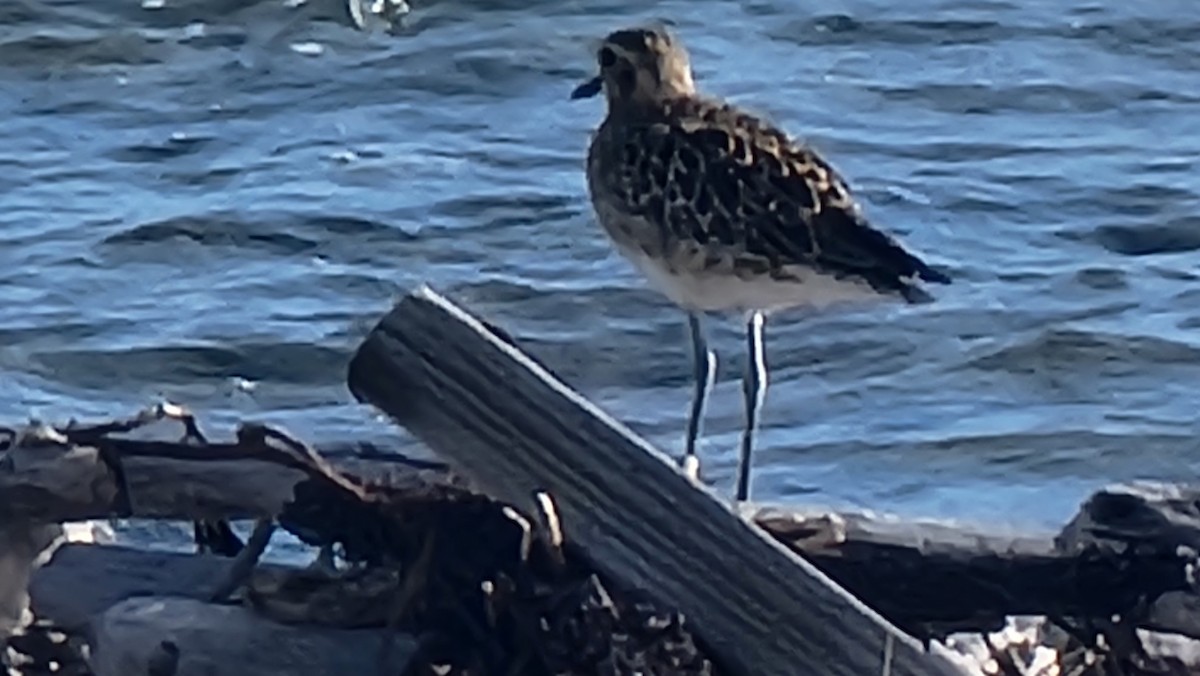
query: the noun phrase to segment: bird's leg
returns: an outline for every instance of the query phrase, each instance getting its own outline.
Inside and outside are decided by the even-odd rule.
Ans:
[[[745,427],[743,432],[736,484],[736,503],[745,502],[749,496],[750,458],[753,446],[753,441],[765,395],[768,377],[764,354],[763,333],[765,320],[762,312],[756,311],[749,315],[747,323],[747,356],[743,385],[745,416]]]
[[[699,460],[696,451],[696,445],[702,426],[702,422],[707,396],[711,390],[715,380],[717,363],[716,353],[708,348],[706,335],[700,314],[689,312],[688,317],[693,354],[693,363],[694,393],[689,417],[685,447],[685,454],[682,465],[685,474],[696,481],[699,477]]]

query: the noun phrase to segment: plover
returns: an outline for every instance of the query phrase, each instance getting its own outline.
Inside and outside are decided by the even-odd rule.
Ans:
[[[687,313],[693,354],[695,388],[687,427],[683,466],[695,479],[699,469],[696,448],[707,396],[715,380],[716,354],[709,349],[702,317],[707,312],[737,312],[746,319],[747,359],[743,383],[745,418],[737,473],[735,500],[748,499],[750,458],[768,380],[762,339],[766,315],[789,308],[821,308],[846,302],[892,299],[914,303],[932,300],[919,281],[950,283],[949,276],[930,267],[888,234],[870,225],[841,175],[815,151],[766,120],[719,99],[697,93],[686,47],[663,27],[620,29],[609,34],[597,48],[598,74],[573,90],[572,100],[605,94],[608,114],[593,135],[587,155],[587,184],[597,220],[613,244],[661,293]]]

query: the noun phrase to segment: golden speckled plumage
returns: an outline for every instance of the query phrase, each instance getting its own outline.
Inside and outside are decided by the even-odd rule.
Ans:
[[[949,283],[949,278],[904,249],[894,238],[868,224],[843,178],[814,151],[763,119],[721,101],[697,93],[687,52],[665,29],[624,29],[608,34],[597,52],[599,75],[577,87],[571,98],[587,98],[604,92],[608,114],[593,136],[587,159],[587,183],[598,221],[621,254],[633,262],[655,287],[688,313],[696,388],[689,417],[683,467],[695,477],[699,466],[696,449],[707,394],[716,376],[716,355],[708,347],[701,316],[705,311],[740,311],[746,313],[747,355],[744,388],[746,424],[742,434],[735,498],[748,499],[750,454],[767,383],[763,330],[766,313],[791,307],[821,307],[844,301],[865,301],[893,297],[916,303],[930,298],[918,281]]]
[[[791,305],[824,305],[827,298],[897,295],[914,302],[928,297],[917,285],[917,278],[944,283],[950,280],[905,250],[894,238],[868,225],[843,178],[815,152],[764,120],[721,101],[696,94],[685,49],[664,30],[633,29],[611,33],[601,50],[601,79],[608,101],[608,114],[592,139],[587,160],[588,185],[599,221],[621,251],[650,276],[725,277],[728,282],[756,280],[788,285],[779,302],[765,302],[761,309]],[[715,299],[697,309],[755,309]],[[647,261],[659,264],[661,271],[646,270]],[[685,299],[672,297],[678,303],[694,306]],[[843,295],[833,290],[845,285]]]

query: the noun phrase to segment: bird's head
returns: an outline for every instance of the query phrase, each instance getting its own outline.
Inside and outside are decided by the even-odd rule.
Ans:
[[[625,106],[652,105],[674,97],[693,94],[695,90],[689,56],[682,43],[663,27],[622,29],[612,32],[602,41],[596,52],[599,72],[595,77],[579,85],[571,94],[572,99],[589,98],[604,91],[611,110]]]

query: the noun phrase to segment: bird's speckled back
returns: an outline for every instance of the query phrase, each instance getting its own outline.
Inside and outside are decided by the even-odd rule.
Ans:
[[[915,300],[924,295],[915,284],[915,277],[944,283],[948,279],[905,250],[893,237],[870,226],[841,176],[812,149],[763,119],[722,101],[696,93],[686,53],[680,43],[648,30],[637,41],[618,31],[606,41],[598,56],[609,111],[593,138],[588,155],[588,184],[600,224],[626,255],[643,255],[661,261],[671,274],[720,274],[794,281],[804,271],[864,282],[876,291],[897,294]]]

